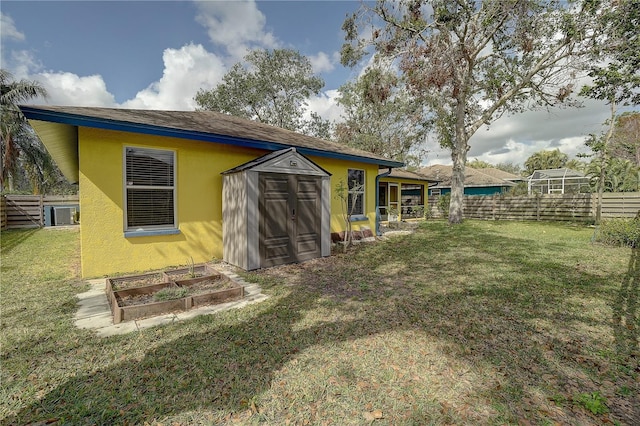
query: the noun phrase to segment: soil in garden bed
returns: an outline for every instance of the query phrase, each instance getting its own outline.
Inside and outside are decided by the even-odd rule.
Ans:
[[[233,282],[227,279],[222,278],[219,276],[212,276],[210,277],[204,278],[194,283],[179,283],[178,285],[187,289],[189,295],[197,295],[222,290],[230,289],[238,287]]]
[[[206,265],[196,265],[195,267],[189,268],[183,268],[164,271],[164,275],[165,279],[169,281],[180,281],[192,279],[212,275],[219,276],[219,273],[213,270],[210,266]]]
[[[155,273],[153,274],[147,274],[135,276],[116,278],[111,278],[111,285],[113,291],[117,291],[157,284],[166,282],[162,273]]]
[[[118,304],[122,307],[127,306],[142,305],[157,302],[154,298],[155,293],[150,293],[146,294],[138,294],[118,297]]]

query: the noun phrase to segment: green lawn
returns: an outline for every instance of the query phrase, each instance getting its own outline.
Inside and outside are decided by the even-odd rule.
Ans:
[[[639,310],[640,250],[591,244],[592,228],[562,224],[469,221],[452,229],[443,222],[426,222],[415,234],[366,245],[323,259],[243,275],[249,281],[260,283],[270,299],[257,305],[122,336],[101,338],[73,326],[74,295],[88,288],[77,276],[79,251],[78,232],[55,230],[2,232],[0,423],[19,424],[47,421],[58,424],[350,424],[408,425],[443,424],[640,424]]]

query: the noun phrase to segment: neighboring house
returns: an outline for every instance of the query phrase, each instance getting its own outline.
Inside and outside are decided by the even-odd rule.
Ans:
[[[551,194],[580,193],[586,193],[591,192],[589,181],[589,177],[582,173],[572,169],[566,168],[561,168],[557,169],[552,169],[536,170],[532,175],[527,178],[528,188],[528,193]]]
[[[465,167],[464,195],[491,195],[505,192],[510,188],[516,185],[516,182],[522,178],[499,170],[501,177],[494,176],[496,169],[474,169],[470,167]],[[433,165],[421,169],[417,172],[430,180],[439,181],[438,185],[429,186],[429,195],[444,195],[451,192],[452,172],[452,166],[448,165]],[[483,172],[488,170],[488,173]]]
[[[252,269],[330,255],[331,234],[345,230],[341,206],[333,193],[340,180],[351,186],[353,181],[365,186],[356,195],[356,210],[352,218],[354,231],[373,232],[376,224],[376,186],[379,170],[400,167],[402,163],[349,147],[251,121],[213,112],[132,110],[84,107],[22,106],[23,112],[68,180],[79,183],[82,275],[88,277],[163,268],[168,266],[220,258],[246,269]]]
[[[479,172],[496,178],[515,183],[523,182],[527,179],[525,177],[517,175],[495,168],[482,168],[478,169],[473,169]]]
[[[395,221],[413,218],[420,218],[424,217],[424,212],[427,205],[427,192],[430,184],[437,183],[417,173],[401,169],[392,169],[391,172],[382,170],[379,175],[378,194],[378,204],[380,216],[380,220],[387,221]]]

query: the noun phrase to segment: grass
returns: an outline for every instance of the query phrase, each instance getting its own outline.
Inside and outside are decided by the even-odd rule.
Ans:
[[[468,221],[454,228],[437,221],[423,224],[415,234],[359,246],[346,253],[304,263],[242,274],[248,281],[260,283],[271,298],[257,305],[127,335],[101,339],[73,326],[74,295],[87,287],[77,278],[78,234],[66,231],[15,231],[2,233],[0,423],[21,424],[50,421],[59,424],[362,424],[399,425],[450,424],[637,424],[640,420],[639,312],[640,252],[636,249],[591,245],[592,228],[560,224]]]
[[[164,288],[155,293],[153,297],[154,301],[164,301],[178,299],[183,298],[188,295],[188,290],[185,288]]]

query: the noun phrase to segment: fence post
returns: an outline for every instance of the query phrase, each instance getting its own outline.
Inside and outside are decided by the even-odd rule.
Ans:
[[[495,212],[496,208],[496,197],[495,193],[492,197],[492,220],[496,221],[496,216]]]
[[[43,227],[44,225],[44,211],[43,206],[44,208],[43,199],[44,198],[42,194],[40,194],[39,197],[39,202],[40,220],[40,227]]]
[[[6,196],[1,194],[0,199],[0,229],[4,231],[7,227],[7,217],[6,210],[7,212],[6,200]]]
[[[541,195],[537,193],[535,194],[536,202],[536,220],[539,221],[540,221],[540,215],[541,199]]]

